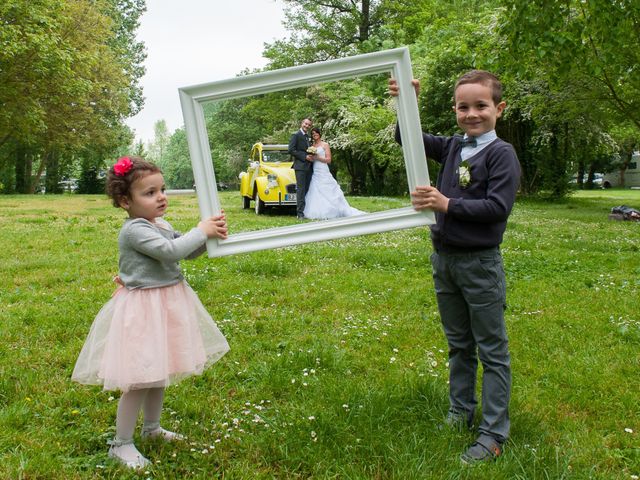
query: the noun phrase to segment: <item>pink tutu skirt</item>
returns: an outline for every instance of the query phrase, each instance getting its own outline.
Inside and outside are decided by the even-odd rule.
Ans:
[[[74,368],[72,379],[82,384],[103,385],[104,390],[120,390],[124,392],[134,389],[164,387],[175,383],[188,376],[201,374],[205,368],[220,359],[229,349],[228,343],[192,289],[184,281],[175,285],[160,288],[134,289],[120,288],[103,307],[96,317]]]

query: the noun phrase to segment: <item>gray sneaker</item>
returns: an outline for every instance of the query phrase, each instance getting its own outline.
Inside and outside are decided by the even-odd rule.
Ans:
[[[461,455],[461,461],[465,464],[474,464],[494,460],[502,454],[502,443],[499,442],[494,438],[488,435],[480,435],[474,443],[468,448],[466,452]]]
[[[473,424],[473,414],[470,415],[464,412],[453,411],[451,409],[447,414],[444,422],[445,426],[455,430],[462,431],[466,429],[471,429]]]

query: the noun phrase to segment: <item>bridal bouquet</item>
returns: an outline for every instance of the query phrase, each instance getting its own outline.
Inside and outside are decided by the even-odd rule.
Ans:
[[[314,155],[318,152],[317,151],[316,147],[311,146],[307,148],[306,152],[312,155]]]
[[[461,188],[467,188],[471,182],[471,177],[470,164],[465,160],[460,163],[459,169],[459,184]]]

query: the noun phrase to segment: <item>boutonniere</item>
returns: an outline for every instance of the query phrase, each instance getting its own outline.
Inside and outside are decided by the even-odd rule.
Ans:
[[[471,166],[467,160],[463,160],[460,164],[458,172],[459,172],[459,184],[461,188],[466,188],[470,185],[471,181]]]

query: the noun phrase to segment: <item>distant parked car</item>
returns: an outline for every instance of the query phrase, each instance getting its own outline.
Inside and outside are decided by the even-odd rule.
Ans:
[[[603,181],[604,175],[601,173],[595,173],[593,179],[593,185],[599,188],[602,188],[603,186]]]
[[[249,209],[252,201],[256,202],[254,206],[256,214],[262,214],[268,206],[296,206],[296,188],[295,171],[291,168],[293,162],[288,150],[288,145],[280,144],[269,144],[255,143],[252,148],[249,159],[249,164],[246,172],[241,172],[239,176],[240,182],[240,192],[243,208]]]
[[[72,178],[70,179],[63,180],[59,182],[58,183],[59,187],[64,191],[70,192],[74,192],[78,190],[78,183],[77,179]]]
[[[604,175],[601,173],[594,173],[593,180],[593,186],[596,188],[603,188],[603,181]],[[577,174],[571,177],[569,183],[575,187],[577,184]],[[588,174],[584,174],[583,179],[583,185],[586,185],[588,181]]]

